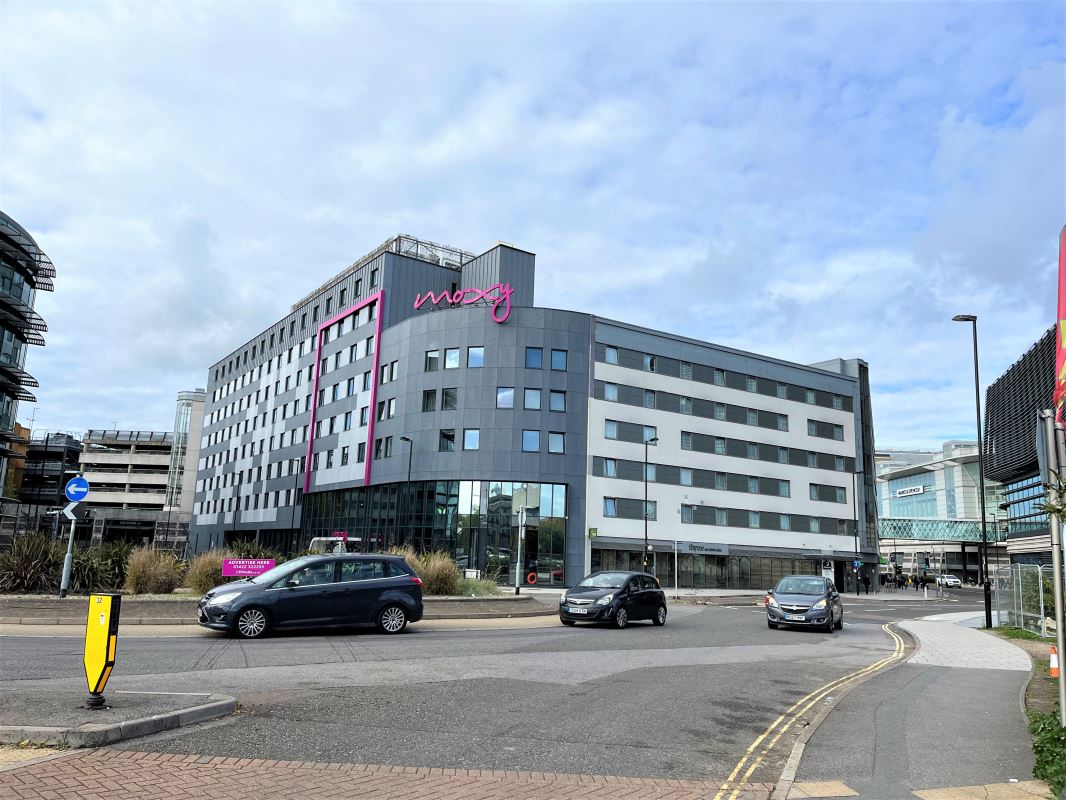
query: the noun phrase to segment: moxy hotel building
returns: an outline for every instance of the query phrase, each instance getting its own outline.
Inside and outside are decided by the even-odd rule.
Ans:
[[[211,366],[190,543],[193,552],[244,539],[292,553],[317,536],[346,535],[351,545],[369,551],[401,544],[450,552],[461,566],[512,583],[517,565],[522,583],[569,586],[593,569],[640,568],[647,534],[649,566],[666,585],[678,581],[683,587],[766,588],[785,573],[831,570],[843,588],[857,553],[876,572],[873,436],[867,368],[862,360],[836,360],[805,366],[576,312],[534,307],[535,255],[501,243],[479,255],[398,235],[292,306],[288,315]]]

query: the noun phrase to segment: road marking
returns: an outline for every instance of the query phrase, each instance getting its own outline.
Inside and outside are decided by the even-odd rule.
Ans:
[[[819,782],[812,782],[794,783],[788,795],[789,800],[796,798],[826,798],[859,797],[858,793],[845,784],[839,781],[821,781]]]
[[[891,655],[868,666],[823,685],[797,701],[777,718],[769,727],[752,742],[725,781],[713,800],[722,800],[726,792],[733,787],[728,800],[736,800],[746,782],[788,729],[816,704],[822,700],[832,691],[876,672],[901,658],[905,649],[903,639],[891,629],[891,622],[880,627],[894,639],[894,649]],[[765,740],[772,735],[774,736],[756,757],[755,753]],[[748,767],[739,781],[735,780],[745,767]]]

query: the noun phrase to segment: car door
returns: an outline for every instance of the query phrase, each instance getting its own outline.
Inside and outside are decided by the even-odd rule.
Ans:
[[[378,605],[378,600],[387,583],[384,562],[380,559],[361,558],[341,560],[340,568],[338,604],[343,617],[340,621],[351,624],[364,624],[373,622],[373,617]]]
[[[843,614],[843,608],[839,593],[836,589],[835,585],[831,580],[826,580],[827,603],[833,610],[833,617],[834,621],[841,619]]]
[[[644,608],[645,599],[646,594],[643,590],[640,576],[633,576],[626,582],[626,594],[625,601],[628,615],[630,619],[642,619],[646,617],[646,612]]]
[[[276,605],[277,627],[309,626],[333,624],[337,615],[338,585],[336,581],[337,559],[328,559],[311,564],[298,570],[279,582],[279,595]]]
[[[645,618],[650,619],[654,619],[659,606],[665,603],[660,587],[654,578],[646,576],[642,578],[644,584],[643,592],[645,611]]]

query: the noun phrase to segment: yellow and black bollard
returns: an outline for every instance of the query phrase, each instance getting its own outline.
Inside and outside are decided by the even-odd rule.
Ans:
[[[89,604],[86,628],[83,663],[89,691],[86,707],[98,709],[104,707],[105,698],[102,694],[115,663],[116,656],[118,627],[120,612],[121,596],[116,594],[94,594],[89,596]]]

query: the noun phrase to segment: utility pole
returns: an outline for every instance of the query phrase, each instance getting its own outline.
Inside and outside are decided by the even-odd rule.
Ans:
[[[1058,443],[1062,434],[1061,427],[1057,425],[1052,411],[1045,410],[1040,413],[1038,436],[1042,441],[1044,453],[1040,461],[1043,468],[1039,479],[1044,484],[1047,500],[1051,503],[1061,503],[1063,498],[1059,490],[1062,482],[1063,465],[1060,461]],[[1052,556],[1052,577],[1056,634],[1056,645],[1060,661],[1066,653],[1066,613],[1064,613],[1063,580],[1064,557],[1061,520],[1058,514],[1048,513]],[[1059,714],[1060,726],[1066,729],[1066,670],[1060,666],[1058,681]]]

